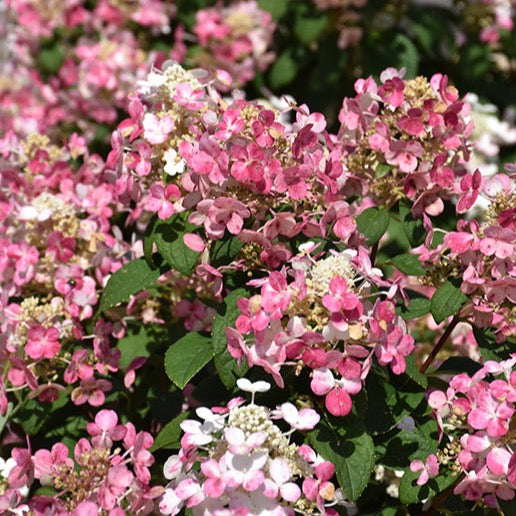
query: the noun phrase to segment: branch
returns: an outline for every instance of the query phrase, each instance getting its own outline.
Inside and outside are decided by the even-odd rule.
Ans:
[[[453,318],[451,322],[436,344],[420,369],[420,373],[425,373],[425,372],[431,364],[447,340],[453,330],[459,321],[459,317],[457,313]]]

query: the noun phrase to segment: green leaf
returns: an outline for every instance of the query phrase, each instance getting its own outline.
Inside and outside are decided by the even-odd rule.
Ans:
[[[49,48],[40,49],[37,55],[36,59],[39,66],[44,73],[52,74],[56,74],[60,69],[65,57],[64,52],[62,48],[56,44],[53,47]]]
[[[391,48],[396,59],[400,66],[405,67],[407,71],[405,76],[408,78],[412,78],[417,75],[419,63],[419,53],[417,49],[410,39],[399,31],[394,37],[390,45]]]
[[[234,327],[236,319],[240,315],[240,311],[237,306],[238,299],[249,295],[246,289],[240,288],[231,292],[225,299],[223,304],[219,307],[212,326],[212,344],[215,357],[214,362],[215,367],[223,384],[229,389],[233,388],[237,379],[247,373],[248,367],[244,364],[239,368],[234,358],[227,351],[226,327]]]
[[[458,475],[454,475],[448,471],[444,471],[437,476],[430,478],[429,482],[422,486],[418,486],[416,482],[421,472],[413,472],[407,469],[400,482],[399,489],[399,497],[401,502],[405,504],[411,504],[420,502],[434,495],[443,491],[457,480]]]
[[[121,339],[117,342],[117,347],[121,352],[121,356],[119,364],[122,369],[126,368],[134,358],[141,356],[147,357],[151,354],[147,346],[154,341],[154,337],[152,334],[152,327],[145,325],[139,325],[127,331],[129,332]]]
[[[425,274],[425,270],[421,264],[417,256],[409,253],[405,253],[397,256],[391,259],[392,264],[402,272],[408,275],[415,276],[420,276]]]
[[[192,397],[197,400],[203,400],[203,405],[206,406],[223,405],[233,397],[228,391],[228,390],[221,381],[218,374],[204,374],[199,376],[199,377],[196,381],[195,387],[192,393]]]
[[[428,455],[436,453],[438,445],[438,433],[437,424],[435,420],[425,417],[425,421],[422,424],[416,421],[413,430],[395,428],[386,434],[383,434],[374,438],[375,444],[375,449],[378,455],[378,462],[383,465],[395,469],[401,469],[408,468],[412,460],[420,459],[424,461]]]
[[[276,21],[283,16],[287,10],[289,2],[289,0],[258,0],[258,3],[261,9],[265,10],[271,13],[271,14]]]
[[[405,373],[420,386],[425,389],[428,387],[428,378],[424,374],[420,373],[418,367],[416,366],[415,359],[413,354],[406,357],[405,358],[406,365],[406,369]]]
[[[380,516],[398,516],[398,512],[399,510],[401,514],[401,509],[397,507],[389,506],[381,509],[381,511]]]
[[[431,56],[434,51],[434,39],[432,35],[432,31],[425,24],[419,23],[413,21],[411,26],[414,33],[415,39],[419,44],[422,48],[424,53]]]
[[[180,440],[181,440],[182,432],[180,424],[192,414],[188,411],[180,414],[169,422],[159,433],[149,451],[154,452],[159,449],[177,449],[181,447]]]
[[[21,404],[23,404],[20,410],[18,410],[14,419],[18,423],[20,424],[24,432],[30,436],[35,435],[43,428],[53,414],[69,401],[69,396],[61,392],[58,399],[52,404],[43,403],[36,399],[28,399]]]
[[[213,357],[213,351],[209,337],[200,334],[195,331],[184,336],[171,346],[169,348],[165,355],[165,370],[172,382],[180,388],[183,389],[186,385]]]
[[[63,440],[65,437],[72,440],[78,440],[83,435],[86,428],[86,421],[77,414],[71,415],[68,414],[70,407],[65,406],[58,413],[54,414],[52,419],[47,422],[46,426],[47,430],[44,435],[45,439],[53,441],[59,440]],[[69,400],[65,400],[66,405]]]
[[[236,380],[244,376],[249,371],[249,367],[244,359],[239,367],[237,363],[227,350],[224,351],[214,356],[214,364],[219,377],[222,382],[227,389],[232,389],[236,384]]]
[[[1,435],[4,429],[6,424],[10,421],[11,413],[14,407],[15,406],[11,403],[13,402],[8,402],[5,414],[0,413],[0,435]]]
[[[412,216],[410,203],[406,201],[401,201],[399,207],[399,214],[403,229],[412,247],[416,247],[420,245],[424,242],[426,236],[426,232],[421,219],[417,219]]]
[[[466,373],[472,376],[474,374],[480,369],[481,369],[481,365],[477,362],[467,357],[460,357],[451,357],[444,361],[437,369],[438,373],[437,374],[452,372],[455,373]]]
[[[375,170],[375,174],[376,178],[380,179],[386,175],[391,171],[393,167],[391,165],[385,164],[379,164]]]
[[[241,313],[237,305],[238,298],[247,298],[249,294],[246,289],[242,288],[234,290],[224,299],[224,303],[218,308],[212,327],[212,340],[213,350],[215,354],[221,353],[227,349],[226,327],[234,327],[236,319]]]
[[[154,240],[154,231],[156,223],[158,219],[157,215],[155,213],[147,225],[143,239],[143,249],[144,255],[146,259],[151,266],[153,265],[152,255]]]
[[[358,216],[356,220],[358,230],[366,237],[369,245],[375,245],[385,233],[388,227],[390,218],[388,212],[383,208],[376,208],[372,207],[367,209]]]
[[[361,415],[370,435],[376,435],[388,432],[398,425],[406,417],[421,413],[426,409],[425,388],[412,380],[408,374],[396,375],[392,373],[386,374],[382,370],[378,371],[371,371],[368,376],[366,382],[367,406]]]
[[[316,428],[308,434],[310,442],[315,449],[323,458],[332,462],[335,466],[337,479],[347,498],[351,501],[357,500],[368,483],[375,463],[374,445],[371,437],[367,434],[364,426],[358,418],[351,414],[341,419],[332,418],[330,422],[320,421]]]
[[[288,84],[296,77],[297,71],[297,62],[291,50],[288,49],[280,54],[269,70],[269,81],[272,88],[276,90],[280,89]]]
[[[226,235],[223,239],[213,242],[210,249],[210,262],[214,267],[229,264],[238,253],[243,246],[243,242],[233,235],[229,237]]]
[[[437,325],[443,321],[448,317],[457,313],[460,309],[467,301],[467,296],[463,294],[459,288],[455,286],[449,281],[447,281],[437,289],[431,299],[431,313]]]
[[[463,47],[460,58],[461,68],[468,79],[477,79],[483,76],[488,72],[490,65],[490,56],[489,58],[490,51],[487,45],[480,43],[471,43]]]
[[[321,16],[301,17],[297,17],[294,24],[294,32],[297,37],[303,44],[307,45],[318,39],[328,25],[328,18],[326,14]]]
[[[98,312],[100,313],[122,302],[128,301],[131,295],[154,286],[158,277],[162,275],[167,269],[163,268],[152,268],[144,258],[139,258],[130,262],[117,271],[109,278],[100,301]]]
[[[38,487],[34,492],[34,495],[48,497],[54,497],[58,492],[57,490],[50,486],[40,486],[42,487]]]
[[[492,329],[473,327],[473,334],[479,346],[479,350],[484,361],[491,360],[497,361],[509,359],[510,353],[514,351],[514,339],[509,339],[503,343],[498,343]]]
[[[397,311],[401,316],[405,320],[410,320],[415,319],[430,312],[430,307],[431,303],[430,299],[422,297],[416,297],[411,299],[408,308],[404,305],[397,307]]]
[[[194,251],[184,244],[182,236],[186,233],[192,232],[199,227],[187,222],[188,214],[186,211],[175,215],[164,221],[157,221],[153,231],[153,237],[159,252],[167,264],[168,264],[174,269],[186,275],[190,275],[193,271],[199,259],[200,253]]]

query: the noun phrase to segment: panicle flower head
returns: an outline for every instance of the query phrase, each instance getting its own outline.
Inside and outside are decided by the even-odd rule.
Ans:
[[[458,190],[459,179],[466,173],[460,162],[469,160],[467,141],[473,127],[465,118],[469,111],[469,105],[458,97],[456,90],[448,84],[447,76],[435,74],[429,81],[423,77],[407,80],[403,80],[404,70],[389,69],[382,72],[380,86],[371,78],[358,80],[355,84],[357,95],[353,98],[345,98],[339,116],[340,125],[339,136],[347,149],[344,158],[346,172],[359,180],[362,186],[378,203],[390,207],[398,200],[407,198],[413,201],[412,213],[418,217],[425,213],[431,216],[440,214],[444,207],[443,198],[451,198]]]
[[[374,354],[381,365],[389,365],[396,375],[405,372],[405,357],[414,350],[414,339],[407,332],[406,324],[395,313],[391,300],[372,302],[368,300],[370,282],[375,284],[378,279],[361,259],[359,253],[351,250],[325,255],[321,253],[315,259],[303,252],[292,263],[292,268],[272,272],[268,277],[249,283],[260,286],[260,294],[238,300],[240,312],[235,324],[236,329],[227,328],[228,348],[231,355],[240,361],[244,356],[249,366],[258,365],[271,374],[278,385],[283,387],[283,379],[280,373],[283,366],[296,365],[296,375],[305,367],[311,371],[311,389],[317,395],[324,396],[327,409],[332,415],[345,416],[350,412],[352,405],[351,395],[359,392],[371,366]]]
[[[0,165],[0,200],[9,199],[9,207],[0,221],[0,279],[5,296],[1,302],[5,314],[1,326],[2,339],[0,345],[2,385],[6,392],[24,389],[30,390],[29,397],[37,397],[39,401],[54,402],[66,389],[65,385],[74,385],[70,399],[76,404],[87,403],[97,407],[104,402],[104,392],[111,389],[111,383],[95,375],[117,370],[117,352],[109,349],[109,330],[103,339],[94,340],[94,348],[75,350],[76,341],[82,338],[84,321],[90,318],[99,298],[99,291],[112,273],[122,266],[128,245],[123,243],[121,234],[109,222],[114,206],[114,187],[106,182],[102,172],[102,160],[97,156],[84,155],[80,166],[72,165],[67,144],[61,147],[52,144],[48,137],[35,133],[23,139],[12,138],[8,152]],[[4,414],[7,406],[2,395],[0,412]]]
[[[516,450],[509,434],[515,412],[516,396],[516,376],[513,371],[516,360],[514,353],[509,359],[501,362],[488,361],[472,376],[461,374],[451,378],[447,392],[436,390],[429,394],[428,401],[438,422],[441,436],[446,444],[437,451],[437,463],[434,455],[429,456],[425,465],[420,461],[412,461],[411,471],[422,471],[418,481],[419,486],[426,483],[429,477],[436,474],[440,466],[451,469],[452,474],[464,473],[465,475],[454,489],[454,494],[460,494],[468,500],[483,500],[490,506],[496,506],[496,498],[507,500],[514,498],[516,487],[514,475],[510,465],[514,460]]]
[[[29,499],[24,507],[34,511],[44,502],[46,511],[60,514],[71,512],[80,514],[84,510],[99,512],[117,510],[127,511],[131,513],[150,514],[154,509],[154,499],[162,494],[162,488],[149,486],[150,476],[149,468],[155,460],[148,450],[154,441],[148,432],[137,432],[131,422],[119,426],[115,411],[101,410],[97,415],[94,423],[88,424],[88,433],[95,437],[90,441],[82,437],[76,444],[71,458],[68,449],[62,442],[55,443],[50,450],[40,449],[32,454],[30,450],[14,448],[11,457],[2,470],[2,476],[6,476],[8,491],[12,497],[16,488],[18,494],[11,499],[19,503],[28,493],[28,489],[36,479],[43,486],[51,486],[55,491],[55,495],[43,498],[35,496]],[[113,447],[116,441],[118,447]]]
[[[271,50],[272,37],[275,29],[275,25],[269,12],[261,9],[255,0],[245,0],[232,3],[226,6],[219,4],[213,7],[198,10],[196,14],[196,21],[193,30],[198,38],[200,46],[203,50],[197,58],[204,66],[208,65],[226,70],[232,77],[237,85],[241,85],[253,79],[257,70],[264,71],[272,62],[276,54]]]
[[[336,500],[335,487],[331,481],[334,471],[333,464],[324,460],[306,445],[300,447],[288,440],[292,431],[312,429],[320,419],[313,409],[297,410],[293,404],[286,403],[273,412],[263,406],[255,404],[254,393],[267,391],[270,385],[262,381],[252,383],[242,378],[238,382],[239,387],[253,395],[252,404],[230,403],[224,414],[217,414],[206,408],[197,409],[197,414],[205,421],[186,420],[180,424],[185,433],[181,441],[182,446],[178,454],[170,457],[164,465],[165,478],[173,479],[166,488],[160,503],[160,509],[163,514],[176,514],[185,506],[191,508],[194,514],[227,510],[257,513],[264,511],[276,514],[312,513],[331,514],[331,509],[325,510],[325,505]],[[273,421],[281,418],[291,427],[290,431],[284,433]]]
[[[490,201],[487,207],[484,222],[460,220],[457,223],[457,231],[451,231],[445,234],[443,243],[421,260],[429,271],[429,278],[439,277],[439,270],[446,266],[453,270],[453,275],[461,280],[460,290],[470,298],[468,304],[464,309],[466,313],[471,313],[471,319],[474,324],[481,328],[496,324],[495,332],[497,341],[502,342],[514,334],[515,330],[512,320],[512,312],[515,298],[514,267],[515,245],[514,202],[514,181],[506,174],[497,174],[478,187],[477,195],[481,190]],[[425,244],[419,251],[429,252]]]

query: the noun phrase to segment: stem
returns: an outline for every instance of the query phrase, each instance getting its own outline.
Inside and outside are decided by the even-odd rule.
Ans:
[[[372,246],[371,251],[370,259],[371,263],[371,266],[374,267],[378,251],[378,242],[377,242]]]
[[[8,404],[8,408],[4,418],[3,419],[2,417],[3,421],[0,421],[0,435],[2,434],[4,429],[7,424],[11,422],[12,417],[24,406],[26,400],[21,400],[18,404],[13,406],[11,402]],[[9,405],[13,408],[9,411]],[[17,396],[18,392],[15,392],[15,396]]]
[[[456,313],[451,322],[436,344],[420,369],[420,373],[425,373],[425,372],[431,364],[443,346],[453,330],[459,321],[459,317]]]

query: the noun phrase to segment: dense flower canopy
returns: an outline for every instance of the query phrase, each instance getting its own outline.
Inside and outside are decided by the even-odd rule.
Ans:
[[[514,66],[513,2],[500,0],[378,2],[374,0],[226,1],[4,0],[0,12],[0,513],[87,516],[95,514],[294,515],[465,513],[512,514],[516,488],[514,417],[516,398],[515,348],[516,244],[514,100],[508,93]]]

